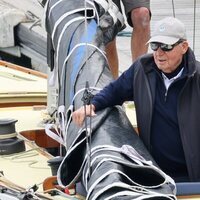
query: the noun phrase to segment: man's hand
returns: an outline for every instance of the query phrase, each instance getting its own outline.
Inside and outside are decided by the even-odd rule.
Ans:
[[[86,108],[83,106],[78,109],[72,113],[72,118],[73,122],[79,126],[82,126],[85,118],[85,116],[93,116],[97,115],[95,113],[95,108],[93,104],[89,105],[86,105]]]

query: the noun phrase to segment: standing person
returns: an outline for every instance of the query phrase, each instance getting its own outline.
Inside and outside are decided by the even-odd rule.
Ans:
[[[87,106],[86,115],[94,115],[98,111],[107,107],[118,105],[122,105],[124,101],[128,101],[133,100],[136,108],[137,122],[140,137],[145,145],[152,155],[157,163],[163,171],[175,179],[176,182],[187,181],[200,181],[200,132],[199,134],[200,126],[199,120],[200,118],[200,63],[195,58],[194,53],[189,46],[186,36],[185,25],[179,20],[172,17],[167,17],[157,22],[154,29],[152,36],[148,42],[153,52],[152,54],[147,54],[137,59],[128,70],[123,73],[118,79],[112,82],[99,93],[95,95],[91,102],[92,106]],[[73,113],[73,121],[80,126],[83,122],[85,117],[84,106]],[[93,111],[90,113],[90,107]]]
[[[150,20],[151,16],[150,9],[150,0],[122,0],[124,7],[127,19],[128,24],[133,28],[131,39],[131,47],[132,61],[134,61],[140,56],[146,53],[147,53],[148,48],[148,44],[147,46],[146,43],[149,39],[150,35]],[[118,69],[119,67],[117,50],[116,45],[116,37],[115,39],[106,45],[106,52],[110,69],[112,74],[115,79],[118,77]],[[120,1],[120,0],[113,0],[113,1],[121,10]]]

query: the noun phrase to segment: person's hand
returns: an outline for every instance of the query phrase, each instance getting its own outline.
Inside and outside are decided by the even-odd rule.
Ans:
[[[85,116],[93,116],[97,115],[95,113],[95,109],[94,105],[90,104],[92,105],[86,105],[86,110],[84,106],[81,107],[72,113],[72,118],[73,122],[79,126],[82,126],[85,118]]]

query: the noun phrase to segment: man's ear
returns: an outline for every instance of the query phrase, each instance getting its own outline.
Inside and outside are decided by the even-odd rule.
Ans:
[[[189,47],[188,41],[183,41],[181,47],[182,45],[182,53],[185,54]]]

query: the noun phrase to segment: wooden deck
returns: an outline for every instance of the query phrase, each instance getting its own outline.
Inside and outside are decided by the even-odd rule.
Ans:
[[[47,101],[47,75],[40,72],[29,69],[3,61],[0,60],[0,86],[1,84],[0,91],[0,108],[3,107],[17,106],[24,105],[46,105]]]

